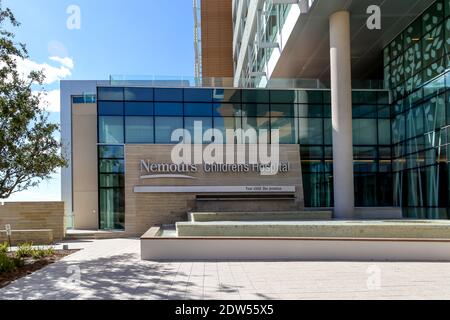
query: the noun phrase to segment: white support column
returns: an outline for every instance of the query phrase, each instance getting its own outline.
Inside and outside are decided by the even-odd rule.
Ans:
[[[330,61],[331,83],[332,109],[333,142],[334,192],[334,218],[341,219],[349,219],[354,218],[354,186],[353,163],[352,120],[352,98],[351,75],[350,23],[350,14],[346,11],[340,11],[331,15],[330,20]]]

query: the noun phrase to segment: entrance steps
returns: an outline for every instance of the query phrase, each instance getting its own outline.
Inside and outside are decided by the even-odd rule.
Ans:
[[[226,221],[237,221],[235,222],[244,221],[303,221],[310,220],[319,221],[332,219],[332,211],[321,210],[319,211],[278,211],[256,212],[192,212],[188,213],[188,220],[191,222],[203,222]]]
[[[107,239],[126,238],[125,233],[126,232],[120,231],[103,231],[97,230],[99,231],[93,230],[67,230],[64,240],[74,241],[81,240],[92,240]]]
[[[390,220],[340,221],[332,221],[221,221],[199,222],[177,222],[176,227],[178,237],[258,237],[281,238],[350,238],[354,239],[369,238],[398,239],[450,239],[450,221],[412,220]]]
[[[249,194],[237,195],[230,194],[226,195],[200,195],[196,197],[196,203],[195,212],[225,212],[246,211],[250,211],[254,212],[259,211],[298,211],[302,204],[298,203],[294,194],[267,195]]]

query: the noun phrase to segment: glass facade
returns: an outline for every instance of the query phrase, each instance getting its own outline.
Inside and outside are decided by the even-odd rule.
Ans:
[[[448,127],[450,123],[450,95],[448,89],[450,85],[448,69],[450,65],[450,0],[437,0],[403,32],[384,49],[385,81],[387,87],[391,88],[394,97],[391,122],[393,138],[393,176],[394,204],[403,207],[404,215],[411,218],[446,219],[450,217],[449,189],[448,150]]]
[[[125,167],[124,166],[124,147],[120,145],[99,145],[98,149],[99,163],[98,161],[99,171],[99,213],[100,229],[106,230],[110,229],[119,230],[123,230],[125,227],[125,203],[124,180]]]
[[[191,88],[177,89],[159,88],[142,88],[98,87],[98,130],[100,182],[100,219],[102,229],[121,229],[124,221],[124,201],[115,198],[123,194],[123,181],[124,173],[123,154],[124,144],[174,144],[170,137],[174,129],[183,128],[193,133],[194,121],[201,121],[204,131],[210,128],[216,128],[225,134],[225,129],[280,129],[280,144],[300,144],[301,150],[305,203],[307,207],[329,207],[333,205],[333,177],[331,107],[330,94],[328,90],[207,89]],[[391,137],[389,102],[389,93],[385,91],[354,91],[353,98],[354,102],[353,111],[354,120],[356,204],[360,206],[392,206]],[[255,141],[234,141],[241,144]]]

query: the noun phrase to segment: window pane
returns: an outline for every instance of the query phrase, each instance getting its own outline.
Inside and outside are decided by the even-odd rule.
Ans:
[[[108,187],[106,188],[115,187],[117,188],[124,187],[124,175],[122,174],[100,174],[100,187]]]
[[[323,115],[323,106],[321,105],[309,105],[301,104],[297,107],[299,107],[299,111],[298,116],[301,117],[322,117]]]
[[[231,143],[231,141],[226,141],[226,131],[227,129],[232,130],[236,130],[241,128],[241,118],[239,117],[215,117],[214,120],[214,128],[219,130],[222,132],[223,138],[223,142],[226,143]],[[235,143],[237,143],[236,140]]]
[[[178,141],[171,142],[171,137],[174,130],[183,128],[183,118],[179,117],[155,117],[155,143],[166,144],[171,144],[178,143]]]
[[[125,100],[128,101],[153,101],[153,89],[151,88],[125,88]]]
[[[203,142],[208,143],[212,142],[210,141],[203,141],[203,135],[207,130],[212,128],[212,118],[210,117],[186,117],[184,121],[185,129],[189,131],[191,136],[191,141],[194,143],[199,143],[199,144]],[[201,129],[202,137],[200,137],[200,141],[195,141],[196,137],[194,135],[194,127],[195,123],[197,125],[201,125]]]
[[[241,104],[223,103],[214,103],[213,106],[213,116],[218,117],[222,116],[227,117],[239,116],[241,113]]]
[[[269,91],[267,90],[242,90],[242,102],[247,103],[269,103]]]
[[[377,92],[375,91],[353,91],[352,94],[352,100],[353,104],[376,104],[377,102]]]
[[[310,90],[308,91],[304,90],[300,90],[296,92],[297,96],[297,103],[306,104],[323,104],[324,100],[324,91],[320,90]]]
[[[100,189],[100,228],[104,230],[112,229],[119,230],[125,230],[125,203],[124,199],[125,197],[123,188],[119,189]]]
[[[375,105],[354,105],[352,109],[353,117],[354,118],[377,118],[377,106]]]
[[[261,134],[260,130],[267,130],[267,133],[270,137],[270,122],[269,118],[265,117],[247,117],[242,119],[242,127],[244,131],[246,131],[250,129],[255,129],[257,135],[259,140],[259,135]],[[257,143],[258,141],[246,139],[245,140],[240,142],[247,143]],[[270,141],[270,139],[268,136],[268,141]]]
[[[99,173],[124,173],[124,160],[114,159],[115,160],[109,159],[103,159],[99,160]]]
[[[379,137],[379,144],[382,145],[390,145],[391,143],[391,125],[390,120],[386,119],[380,119],[381,120],[378,120],[379,129],[378,127]]]
[[[213,101],[216,102],[232,102],[240,103],[241,101],[241,90],[237,89],[213,89]]]
[[[424,33],[427,32],[431,30],[438,24],[442,21],[444,14],[444,6],[442,2],[443,1],[436,1],[431,7],[426,10],[422,17],[422,24],[423,22],[422,28]]]
[[[299,118],[299,132],[300,144],[308,145],[309,144],[318,144],[323,145],[323,119],[315,119]]]
[[[327,145],[332,145],[333,133],[332,123],[331,119],[327,118],[325,119],[324,120],[324,143]]]
[[[159,88],[154,90],[154,95],[155,101],[178,102],[182,102],[183,100],[183,90],[181,89],[163,89]]]
[[[293,144],[298,143],[295,125],[295,118],[271,117],[271,130],[279,130],[279,144]],[[276,143],[273,140],[272,143]]]
[[[98,102],[98,111],[99,115],[123,115],[124,109],[123,111],[124,106],[123,102]]]
[[[390,114],[391,106],[389,105],[379,105],[378,108],[378,116],[379,118],[390,119]]]
[[[297,101],[297,92],[292,90],[274,90],[270,92],[270,98],[272,103],[296,103]]]
[[[182,116],[183,114],[183,104],[181,103],[165,103],[157,102],[159,103],[155,103],[154,108],[155,106],[155,115],[164,116],[169,116],[173,115],[178,116]]]
[[[354,145],[377,145],[377,121],[374,119],[353,119],[353,141]]]
[[[99,119],[99,143],[114,143],[112,144],[124,143],[124,134],[123,121],[123,117],[113,116],[100,116]]]
[[[322,159],[324,155],[323,147],[307,147],[301,146],[301,158],[303,162],[303,160],[316,159]]]
[[[103,159],[114,158],[124,158],[124,147],[122,146],[99,146],[99,158],[105,158]]]
[[[120,101],[124,99],[124,92],[123,88],[119,87],[98,87],[98,100],[105,100]]]
[[[154,138],[153,117],[145,117],[142,116],[138,117],[125,117],[126,129],[126,143],[154,143]]]
[[[445,102],[444,97],[440,96],[432,99],[427,103],[425,104],[424,109],[425,127],[425,131],[428,132],[433,131],[442,127],[445,126]]]
[[[257,116],[264,117],[268,117],[270,114],[270,105],[268,104],[243,104],[242,107],[242,114],[243,116],[252,117],[259,117]]]
[[[154,109],[153,103],[149,102],[126,102],[125,105],[125,115],[136,116],[152,116],[154,113],[153,107]]]
[[[212,104],[208,103],[185,103],[184,106],[184,115],[187,116],[212,116]]]
[[[272,104],[271,107],[271,116],[274,117],[293,117],[298,116],[299,112],[296,104]]]
[[[405,30],[404,35],[404,47],[406,48],[418,42],[422,35],[422,23],[421,19],[418,19],[414,22]]]
[[[184,92],[184,101],[187,102],[211,102],[212,100],[212,90],[210,89],[185,89]]]

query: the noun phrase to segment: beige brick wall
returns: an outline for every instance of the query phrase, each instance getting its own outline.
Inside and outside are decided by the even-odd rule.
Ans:
[[[52,230],[54,240],[61,240],[65,237],[64,214],[64,202],[13,202],[9,203],[7,201],[4,205],[0,205],[0,230],[4,230],[6,224],[10,224],[13,231],[14,230],[27,230],[48,229]]]
[[[72,104],[72,155],[73,177],[74,225],[75,229],[97,230],[99,225],[98,220],[98,184],[97,153],[97,109],[96,104]]]
[[[19,245],[25,243],[32,243],[35,245],[48,245],[53,244],[54,240],[53,235],[53,231],[49,229],[42,230],[14,230],[11,236],[11,245]],[[9,240],[7,236],[5,231],[0,231],[0,243],[8,242]]]
[[[191,176],[196,176],[197,180],[167,179],[154,179],[144,180],[140,179],[140,160],[148,160],[154,163],[171,163],[171,151],[174,145],[127,145],[125,150],[126,160],[125,199],[125,233],[134,236],[140,236],[155,224],[170,224],[187,219],[187,212],[195,206],[195,194],[178,193],[174,194],[160,193],[134,193],[134,186],[207,186],[296,186],[296,197],[300,208],[304,204],[301,174],[300,154],[298,145],[280,145],[280,161],[290,163],[290,171],[273,176],[262,176],[257,173],[205,173],[201,170]]]

